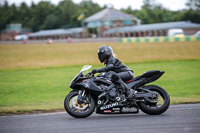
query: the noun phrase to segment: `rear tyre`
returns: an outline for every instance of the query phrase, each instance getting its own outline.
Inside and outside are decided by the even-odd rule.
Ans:
[[[141,110],[145,113],[151,115],[158,115],[164,113],[168,108],[170,104],[170,98],[168,94],[164,89],[159,86],[153,85],[147,85],[149,86],[144,86],[144,88],[155,92],[158,97],[154,99],[150,99],[151,102],[141,101],[143,102],[138,102],[138,105]],[[161,102],[161,103],[158,102],[162,101]]]
[[[89,102],[88,104],[84,103],[82,104],[78,104],[77,100],[78,98],[78,93],[77,91],[73,91],[69,93],[66,97],[64,101],[64,106],[67,113],[72,116],[78,118],[84,118],[89,116],[94,112],[95,108],[95,103],[93,97],[90,97]]]

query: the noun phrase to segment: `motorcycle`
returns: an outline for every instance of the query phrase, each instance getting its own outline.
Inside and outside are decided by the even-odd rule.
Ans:
[[[64,101],[64,107],[67,113],[72,116],[78,118],[84,118],[90,116],[94,111],[99,114],[120,114],[135,113],[139,113],[139,109],[145,113],[151,115],[158,115],[164,113],[168,108],[170,104],[170,98],[168,94],[162,87],[155,85],[145,85],[152,82],[160,78],[164,73],[164,71],[154,70],[148,71],[143,74],[136,77],[131,80],[125,82],[128,87],[135,90],[135,94],[132,99],[128,99],[125,90],[118,85],[114,84],[111,78],[112,71],[108,72],[103,72],[96,76],[90,72],[84,75],[84,73],[92,67],[91,65],[85,65],[77,75],[71,80],[70,86],[73,90],[67,95]]]

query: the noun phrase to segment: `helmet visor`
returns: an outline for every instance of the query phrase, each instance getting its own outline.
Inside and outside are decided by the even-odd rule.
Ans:
[[[101,63],[105,62],[104,61],[103,53],[102,52],[98,52],[98,57]]]

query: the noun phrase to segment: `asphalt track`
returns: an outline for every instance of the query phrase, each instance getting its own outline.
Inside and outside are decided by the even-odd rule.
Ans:
[[[164,114],[155,116],[147,115],[141,112],[141,110],[139,114],[113,115],[101,115],[94,113],[89,118],[80,119],[74,118],[70,116],[65,112],[53,113],[43,114],[25,115],[3,116],[0,117],[0,133],[200,133],[200,104],[185,104],[183,105],[171,105],[170,107]]]

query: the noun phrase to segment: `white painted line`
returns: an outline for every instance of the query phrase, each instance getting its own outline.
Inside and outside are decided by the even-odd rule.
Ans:
[[[0,116],[1,117],[15,117],[28,116],[45,116],[50,115],[63,114],[68,112],[53,112],[51,113],[45,113],[31,114],[23,114],[17,115],[13,114],[15,115],[5,116]]]

